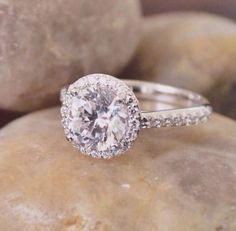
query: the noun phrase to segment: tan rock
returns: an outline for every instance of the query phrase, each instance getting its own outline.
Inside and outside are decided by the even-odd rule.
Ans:
[[[28,115],[17,120],[0,131],[0,183],[0,230],[9,231],[36,231],[112,230],[116,231],[124,230],[147,231],[151,230],[170,231],[236,231],[236,157],[235,152],[236,122],[215,114],[209,123],[193,127],[170,129],[149,129],[141,131],[138,140],[127,154],[107,161],[94,159],[82,155],[65,140],[60,122],[58,109],[51,109]]]
[[[26,0],[22,1],[6,0],[0,2],[0,84],[1,88],[0,95],[0,108],[17,111],[29,111],[51,105],[57,103],[59,89],[64,85],[87,73],[99,72],[110,73],[115,73],[121,70],[131,57],[139,40],[139,26],[140,12],[138,0],[118,0],[114,1],[106,0],[89,1],[77,0],[66,1],[58,0],[51,1],[45,0]]]
[[[199,92],[208,94],[212,89],[217,90],[224,89],[225,85],[232,84],[236,81],[236,67],[235,63],[236,57],[236,26],[235,22],[222,17],[204,13],[170,13],[157,16],[147,17],[143,23],[143,38],[140,46],[138,50],[137,55],[122,75],[127,78],[127,76],[138,78],[147,79],[191,89]]]

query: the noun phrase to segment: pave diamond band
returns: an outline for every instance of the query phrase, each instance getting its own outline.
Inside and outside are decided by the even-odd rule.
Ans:
[[[156,83],[152,83],[144,81],[134,80],[125,80],[126,84],[131,87],[138,99],[139,100],[144,100],[144,102],[155,102],[151,105],[159,105],[154,112],[153,108],[149,108],[147,112],[142,110],[141,117],[141,128],[164,127],[173,127],[195,125],[202,122],[206,122],[209,118],[212,111],[210,104],[207,99],[200,95],[191,91],[169,86]]]
[[[163,111],[150,113],[142,113],[141,124],[141,128],[150,128],[157,127],[155,128],[168,127],[177,127],[184,126],[197,125],[198,123],[202,123],[207,121],[212,111],[212,110],[210,106],[201,106],[203,107],[199,107],[188,109],[186,112],[186,109],[178,110]]]
[[[129,149],[137,137],[138,133],[141,128],[149,128],[156,127],[156,128],[177,126],[186,126],[205,122],[210,116],[212,109],[208,101],[200,95],[193,92],[159,84],[135,80],[126,80],[122,81],[111,76],[103,74],[93,74],[81,78],[69,86],[61,89],[61,98],[62,106],[61,108],[62,122],[67,140],[69,141],[84,154],[97,158],[101,158],[108,159],[123,153]]]

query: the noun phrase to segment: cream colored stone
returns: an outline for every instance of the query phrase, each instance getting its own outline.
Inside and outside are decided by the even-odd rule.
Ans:
[[[125,77],[129,76],[135,78],[147,79],[191,89],[202,93],[211,94],[212,89],[220,91],[230,84],[231,86],[236,80],[236,67],[235,63],[236,57],[236,24],[231,20],[215,15],[204,13],[168,13],[156,16],[146,17],[143,23],[142,41],[134,59],[122,75]]]
[[[13,122],[0,131],[0,230],[9,231],[62,231],[87,230],[118,231],[122,230],[147,231],[155,230],[166,231],[236,231],[236,203],[236,145],[235,141],[236,133],[236,122],[215,114],[208,123],[194,127],[165,129],[149,129],[141,131],[138,139],[132,148],[127,154],[107,161],[94,159],[82,155],[65,140],[59,117],[59,110],[55,108],[28,115]]]
[[[61,87],[76,79],[84,74],[98,72],[115,74],[120,71],[127,63],[134,51],[139,40],[139,28],[140,12],[138,0],[118,0],[114,1],[106,0],[87,1],[81,0],[71,0],[69,1],[57,0],[50,1],[46,0],[5,0],[0,2],[0,108],[16,111],[29,111],[55,104],[58,100],[58,94]]]

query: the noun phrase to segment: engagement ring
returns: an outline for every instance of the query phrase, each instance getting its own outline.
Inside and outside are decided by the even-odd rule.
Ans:
[[[120,80],[114,77],[103,74],[92,74],[83,77],[67,87],[61,89],[61,98],[62,106],[61,108],[62,122],[67,140],[70,142],[83,153],[96,158],[101,158],[108,159],[123,153],[129,149],[136,138],[140,129],[145,128],[175,127],[192,125],[207,121],[212,111],[212,108],[207,99],[200,95],[190,91],[155,83],[136,80]]]

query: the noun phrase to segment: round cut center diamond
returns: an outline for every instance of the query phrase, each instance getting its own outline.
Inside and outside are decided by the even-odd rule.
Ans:
[[[110,158],[126,151],[131,145],[136,138],[140,127],[140,113],[136,97],[130,88],[123,82],[111,76],[100,74],[93,74],[82,78],[70,85],[62,99],[63,103],[61,112],[62,114],[62,120],[66,136],[69,141],[82,152],[91,156],[101,158]]]
[[[73,138],[78,140],[83,148],[90,152],[94,151],[98,151],[100,152],[105,151],[111,147],[115,148],[118,147],[121,141],[125,136],[128,125],[128,112],[127,107],[122,101],[116,94],[115,92],[102,86],[92,86],[81,91],[78,96],[73,97],[72,101],[71,112],[71,123],[68,125],[74,135],[77,136]]]

